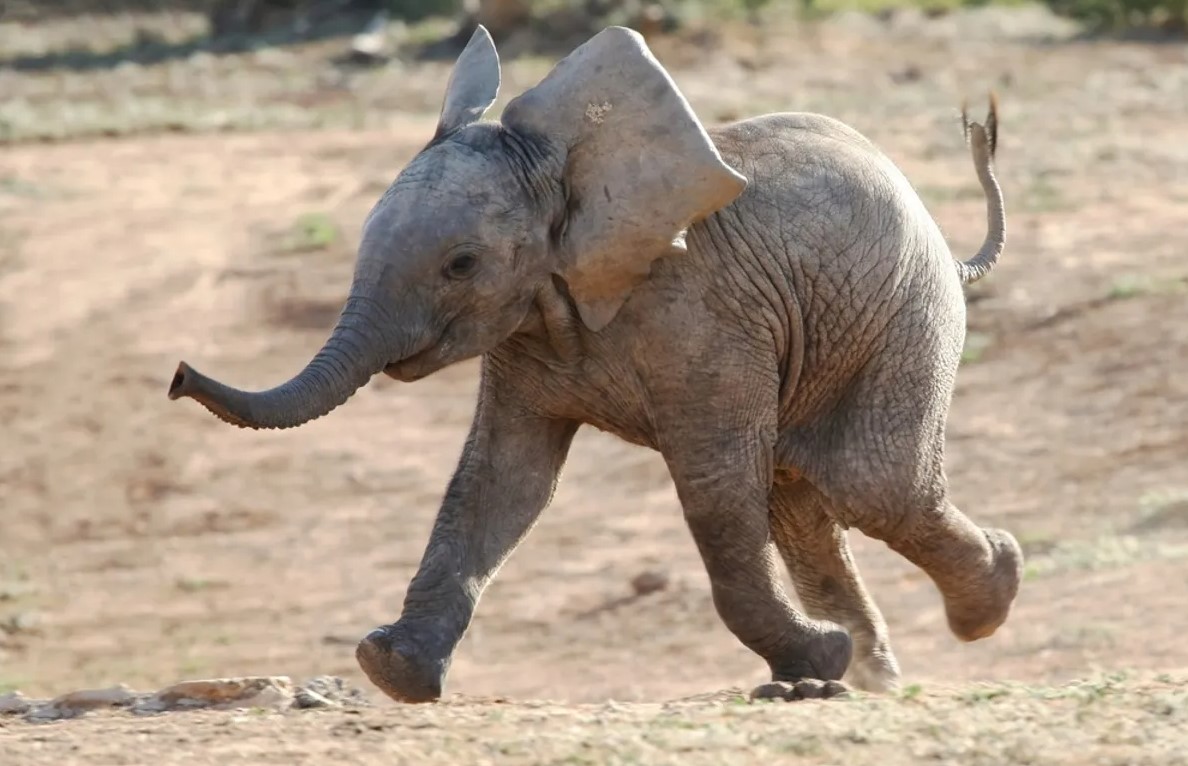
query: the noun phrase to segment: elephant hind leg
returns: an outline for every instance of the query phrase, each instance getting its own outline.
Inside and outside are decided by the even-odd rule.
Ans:
[[[831,440],[833,445],[815,471],[805,473],[841,512],[837,519],[844,527],[856,527],[868,536],[883,541],[930,576],[943,598],[950,630],[958,639],[969,642],[991,636],[1008,618],[1022,578],[1023,552],[1014,537],[1005,530],[979,527],[949,500],[943,468],[943,424],[905,422],[904,412],[852,407],[845,412],[845,424]]]
[[[887,627],[881,614],[865,587],[850,551],[844,530],[834,522],[830,501],[805,479],[775,483],[769,499],[769,514],[772,537],[786,565],[805,612],[811,618],[835,622],[846,628],[853,642],[853,660],[844,680],[863,690],[875,692],[891,691],[899,686],[900,670],[891,649]]]
[[[936,584],[943,597],[950,631],[960,640],[968,642],[992,636],[1007,619],[1021,582],[1023,570],[1023,552],[1011,533],[1001,529],[978,527],[946,498],[937,503],[921,506],[914,515],[913,523],[894,540],[887,540],[890,547],[924,570]]]

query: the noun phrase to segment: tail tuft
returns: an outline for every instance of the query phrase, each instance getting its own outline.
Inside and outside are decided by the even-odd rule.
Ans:
[[[989,96],[989,108],[985,123],[985,129],[988,135],[989,154],[992,159],[996,152],[998,132],[998,119],[997,117],[998,105],[997,97],[994,91],[990,91]]]
[[[988,111],[984,123],[980,124],[969,120],[967,102],[962,102],[961,114],[963,137],[967,144],[984,144],[986,148],[986,156],[992,160],[996,154],[998,138],[998,100],[995,92],[990,90]]]
[[[987,201],[988,232],[982,247],[974,257],[967,261],[956,261],[957,270],[962,282],[966,284],[976,281],[990,272],[996,264],[1005,244],[1005,215],[1001,190],[992,170],[998,142],[998,104],[996,95],[992,90],[989,94],[989,108],[984,124],[969,121],[967,104],[963,100],[961,112],[963,136],[971,151],[976,171]]]

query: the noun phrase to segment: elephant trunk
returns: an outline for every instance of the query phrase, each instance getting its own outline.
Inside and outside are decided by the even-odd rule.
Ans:
[[[168,392],[171,401],[187,396],[197,401],[222,420],[238,427],[258,429],[281,429],[297,427],[326,414],[343,403],[390,362],[400,358],[389,336],[392,326],[376,314],[383,310],[378,302],[353,294],[346,302],[335,329],[325,344],[301,372],[284,384],[262,392],[248,392],[232,388],[199,373],[184,362],[180,362]]]

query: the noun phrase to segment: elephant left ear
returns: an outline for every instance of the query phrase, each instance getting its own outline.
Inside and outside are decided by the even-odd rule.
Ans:
[[[584,323],[595,332],[610,322],[626,300],[631,289],[647,276],[655,258],[685,252],[684,232],[692,223],[731,203],[746,188],[746,179],[724,162],[706,131],[667,72],[650,52],[640,34],[622,27],[608,27],[563,59],[540,84],[508,103],[501,120],[509,130],[544,138],[564,155],[563,183],[567,198],[566,219],[562,222],[558,272],[566,280]]]
[[[501,80],[501,73],[499,57],[490,34],[484,26],[478,25],[456,63],[449,77],[436,135],[441,136],[480,120],[497,98]]]

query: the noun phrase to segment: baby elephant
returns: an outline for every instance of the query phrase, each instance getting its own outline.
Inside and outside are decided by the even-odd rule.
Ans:
[[[500,88],[499,58],[487,31],[480,26],[455,64],[434,137],[397,177],[364,222],[353,284],[332,336],[302,371],[285,384],[256,394],[230,388],[180,363],[168,396],[193,398],[226,422],[248,428],[291,428],[327,414],[379,372],[409,383],[462,360],[482,356],[481,386],[474,421],[399,619],[363,637],[356,658],[372,681],[395,700],[421,702],[439,699],[452,655],[492,577],[548,505],[576,430],[585,423],[658,451],[666,462],[710,580],[715,608],[730,632],[768,663],[773,681],[764,694],[823,697],[844,688],[838,678],[870,691],[894,688],[900,676],[884,620],[865,589],[843,534],[850,526],[884,542],[929,574],[943,598],[951,631],[966,642],[992,635],[1007,617],[1021,579],[1022,551],[1009,532],[978,527],[949,501],[943,467],[944,429],[966,329],[962,286],[990,272],[1004,246],[1004,204],[991,167],[996,138],[994,103],[985,125],[965,124],[987,205],[989,235],[973,259],[955,262],[940,231],[904,176],[870,141],[838,121],[812,114],[772,114],[706,130],[637,32],[607,27],[564,59],[538,84],[509,102],[499,122],[481,121]],[[806,613],[797,610],[779,583],[775,553],[788,568]]]

